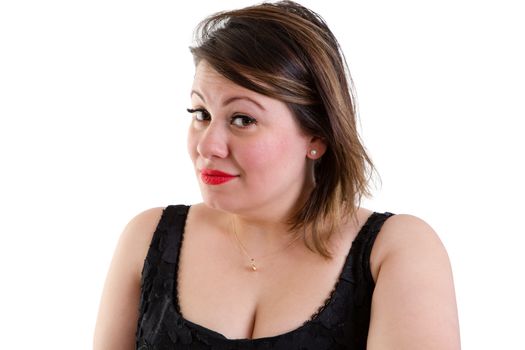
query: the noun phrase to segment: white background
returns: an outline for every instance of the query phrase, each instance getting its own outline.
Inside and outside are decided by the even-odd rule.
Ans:
[[[150,207],[199,201],[199,193],[186,152],[185,142],[193,64],[189,51],[194,25],[213,11],[251,5],[252,1],[19,1],[0,2],[0,317],[3,349],[55,348],[60,349],[89,349],[103,281],[119,234],[131,217]],[[348,1],[344,8],[338,1],[306,1],[302,2],[323,16],[341,42],[358,90],[362,136],[384,182],[364,204],[373,210],[415,214],[433,225],[448,249],[454,272],[464,349],[524,349],[523,252],[524,145],[525,17],[518,1],[407,1]]]

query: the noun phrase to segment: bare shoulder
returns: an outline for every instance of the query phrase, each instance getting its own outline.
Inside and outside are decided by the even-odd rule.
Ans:
[[[138,315],[137,311],[139,303],[141,271],[153,234],[162,214],[164,208],[153,208],[144,211],[133,217],[125,227],[118,242],[107,276],[101,299],[94,336],[94,349],[131,349],[134,345],[134,336]]]
[[[141,236],[146,234],[151,231],[155,229],[160,219],[165,208],[163,207],[155,207],[143,211],[134,216],[127,224],[124,230],[123,234],[128,235],[139,235]],[[150,237],[151,239],[152,232],[151,232]]]
[[[128,223],[127,227],[133,227],[137,226],[142,227],[151,228],[152,224],[156,226],[165,208],[166,207],[154,207],[156,208],[151,208],[143,211],[134,216]]]
[[[403,214],[390,217],[385,222],[372,249],[371,266],[376,285],[373,295],[369,339],[367,348],[375,350],[396,348],[411,349],[460,349],[459,328],[452,272],[447,252],[437,234],[430,225],[418,217]]]
[[[127,240],[138,243],[146,241],[146,242],[150,242],[154,232],[159,222],[165,207],[155,207],[143,211],[134,216],[127,224],[124,229],[122,233],[122,239]]]
[[[448,262],[448,257],[445,249],[438,235],[430,225],[421,218],[407,214],[399,214],[390,217],[384,223],[372,249],[371,260],[371,267],[374,280],[376,280],[382,263],[388,258],[393,259],[394,256],[399,257],[406,256],[407,258],[415,254],[420,255],[431,254],[444,262]]]
[[[132,217],[125,227],[120,237],[117,250],[122,250],[127,253],[130,265],[137,268],[136,272],[140,273],[143,261],[147,253],[153,235],[163,213],[164,207],[158,207],[145,210]]]

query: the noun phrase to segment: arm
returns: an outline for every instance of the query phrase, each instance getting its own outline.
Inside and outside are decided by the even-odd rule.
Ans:
[[[452,273],[447,253],[441,242],[431,227],[418,218],[407,215],[396,215],[386,221],[381,232],[378,236],[371,255],[371,268],[376,284],[372,300],[371,317],[367,350],[409,350],[413,349],[438,350],[460,350],[459,326]]]
[[[94,350],[114,350],[135,349],[135,335],[138,318],[138,312],[140,292],[140,281],[143,264],[155,229],[160,219],[163,208],[155,208],[143,212],[131,220],[125,228],[120,238],[109,269],[102,296],[94,336]]]

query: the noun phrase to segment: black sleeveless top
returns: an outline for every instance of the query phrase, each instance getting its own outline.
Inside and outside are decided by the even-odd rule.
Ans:
[[[371,250],[375,239],[384,221],[393,214],[389,213],[372,213],[354,240],[339,278],[330,296],[319,310],[299,328],[280,335],[255,339],[228,339],[218,333],[187,320],[180,313],[177,294],[177,282],[178,260],[189,206],[179,205],[165,208],[155,232],[142,271],[141,293],[138,325],[136,335],[136,348],[140,350],[207,349],[219,350],[248,349],[299,349],[304,350],[349,349],[355,350],[366,349],[366,344],[369,326],[371,301],[374,284],[369,263]]]

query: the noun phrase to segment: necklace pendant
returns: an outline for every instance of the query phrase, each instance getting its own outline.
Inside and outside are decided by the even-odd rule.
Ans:
[[[250,265],[252,270],[255,271],[257,271],[257,267],[256,267],[254,259],[251,259]]]

